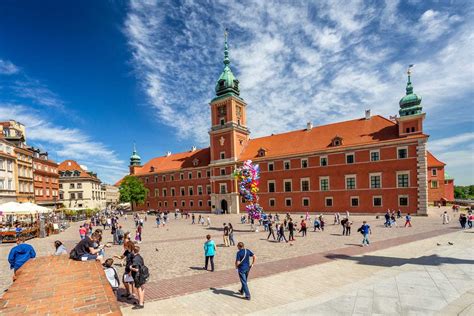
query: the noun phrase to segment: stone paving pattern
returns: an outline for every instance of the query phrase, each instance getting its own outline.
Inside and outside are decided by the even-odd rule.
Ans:
[[[80,262],[71,260],[66,256],[46,257],[28,261],[18,272],[18,278],[8,290],[0,299],[0,315],[31,315],[35,314],[42,315],[122,315],[115,296],[108,282],[100,264],[96,262]]]

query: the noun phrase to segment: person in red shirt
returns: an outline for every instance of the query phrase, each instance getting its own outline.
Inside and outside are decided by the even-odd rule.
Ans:
[[[83,239],[84,239],[87,233],[87,228],[83,225],[81,225],[79,231],[81,241]]]
[[[299,232],[303,233],[302,234],[302,237],[305,237],[307,232],[307,229],[306,222],[303,218],[300,224],[300,228]]]

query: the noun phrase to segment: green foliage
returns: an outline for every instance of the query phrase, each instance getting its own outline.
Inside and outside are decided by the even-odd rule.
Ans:
[[[455,186],[454,189],[454,194],[456,199],[474,199],[474,185],[470,185],[468,186]]]
[[[131,202],[132,208],[135,203],[138,204],[143,204],[149,191],[137,177],[133,176],[126,176],[122,181],[119,188],[120,196],[120,202]]]

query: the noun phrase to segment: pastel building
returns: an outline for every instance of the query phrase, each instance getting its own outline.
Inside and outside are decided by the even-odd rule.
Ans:
[[[330,212],[347,210],[358,213],[381,213],[389,208],[426,215],[429,196],[426,142],[429,137],[422,131],[425,114],[422,110],[421,97],[414,93],[409,71],[405,94],[399,102],[399,116],[395,119],[388,119],[378,115],[372,115],[368,109],[364,116],[357,119],[320,126],[314,126],[310,123],[303,129],[251,139],[246,117],[247,103],[240,96],[239,82],[231,71],[227,40],[225,40],[224,68],[215,86],[215,96],[210,102],[210,146],[202,149],[191,148],[189,151],[175,154],[169,153],[152,159],[142,165],[141,160],[135,149],[130,159],[130,174],[139,177],[149,190],[149,194],[141,209],[163,209],[172,210],[176,208],[195,211],[213,211],[220,210],[237,214],[246,208],[239,195],[236,182],[232,176],[233,170],[249,158],[261,167],[259,202],[267,212]]]
[[[8,202],[16,202],[17,198],[16,189],[17,182],[16,165],[16,157],[13,144],[10,143],[0,138],[0,204]]]

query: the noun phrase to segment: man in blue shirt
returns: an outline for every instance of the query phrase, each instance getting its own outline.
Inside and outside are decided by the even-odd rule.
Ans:
[[[17,246],[13,247],[10,251],[8,258],[10,265],[10,269],[14,269],[14,273],[13,280],[16,281],[16,276],[17,270],[21,268],[29,259],[36,257],[36,254],[32,246],[24,243],[24,237],[18,237],[17,240]]]
[[[363,225],[360,228],[360,232],[363,234],[364,238],[363,236],[362,246],[369,246],[370,242],[369,241],[369,234],[371,234],[371,229],[369,223],[368,225],[366,221],[363,221]]]
[[[242,286],[239,292],[241,295],[245,294],[245,299],[250,300],[250,294],[247,283],[248,281],[248,275],[251,268],[254,264],[256,260],[256,257],[251,250],[245,249],[243,241],[237,244],[238,251],[236,255],[236,260],[235,265],[238,270],[239,277],[241,282]],[[250,257],[252,258],[252,262],[250,264]]]

